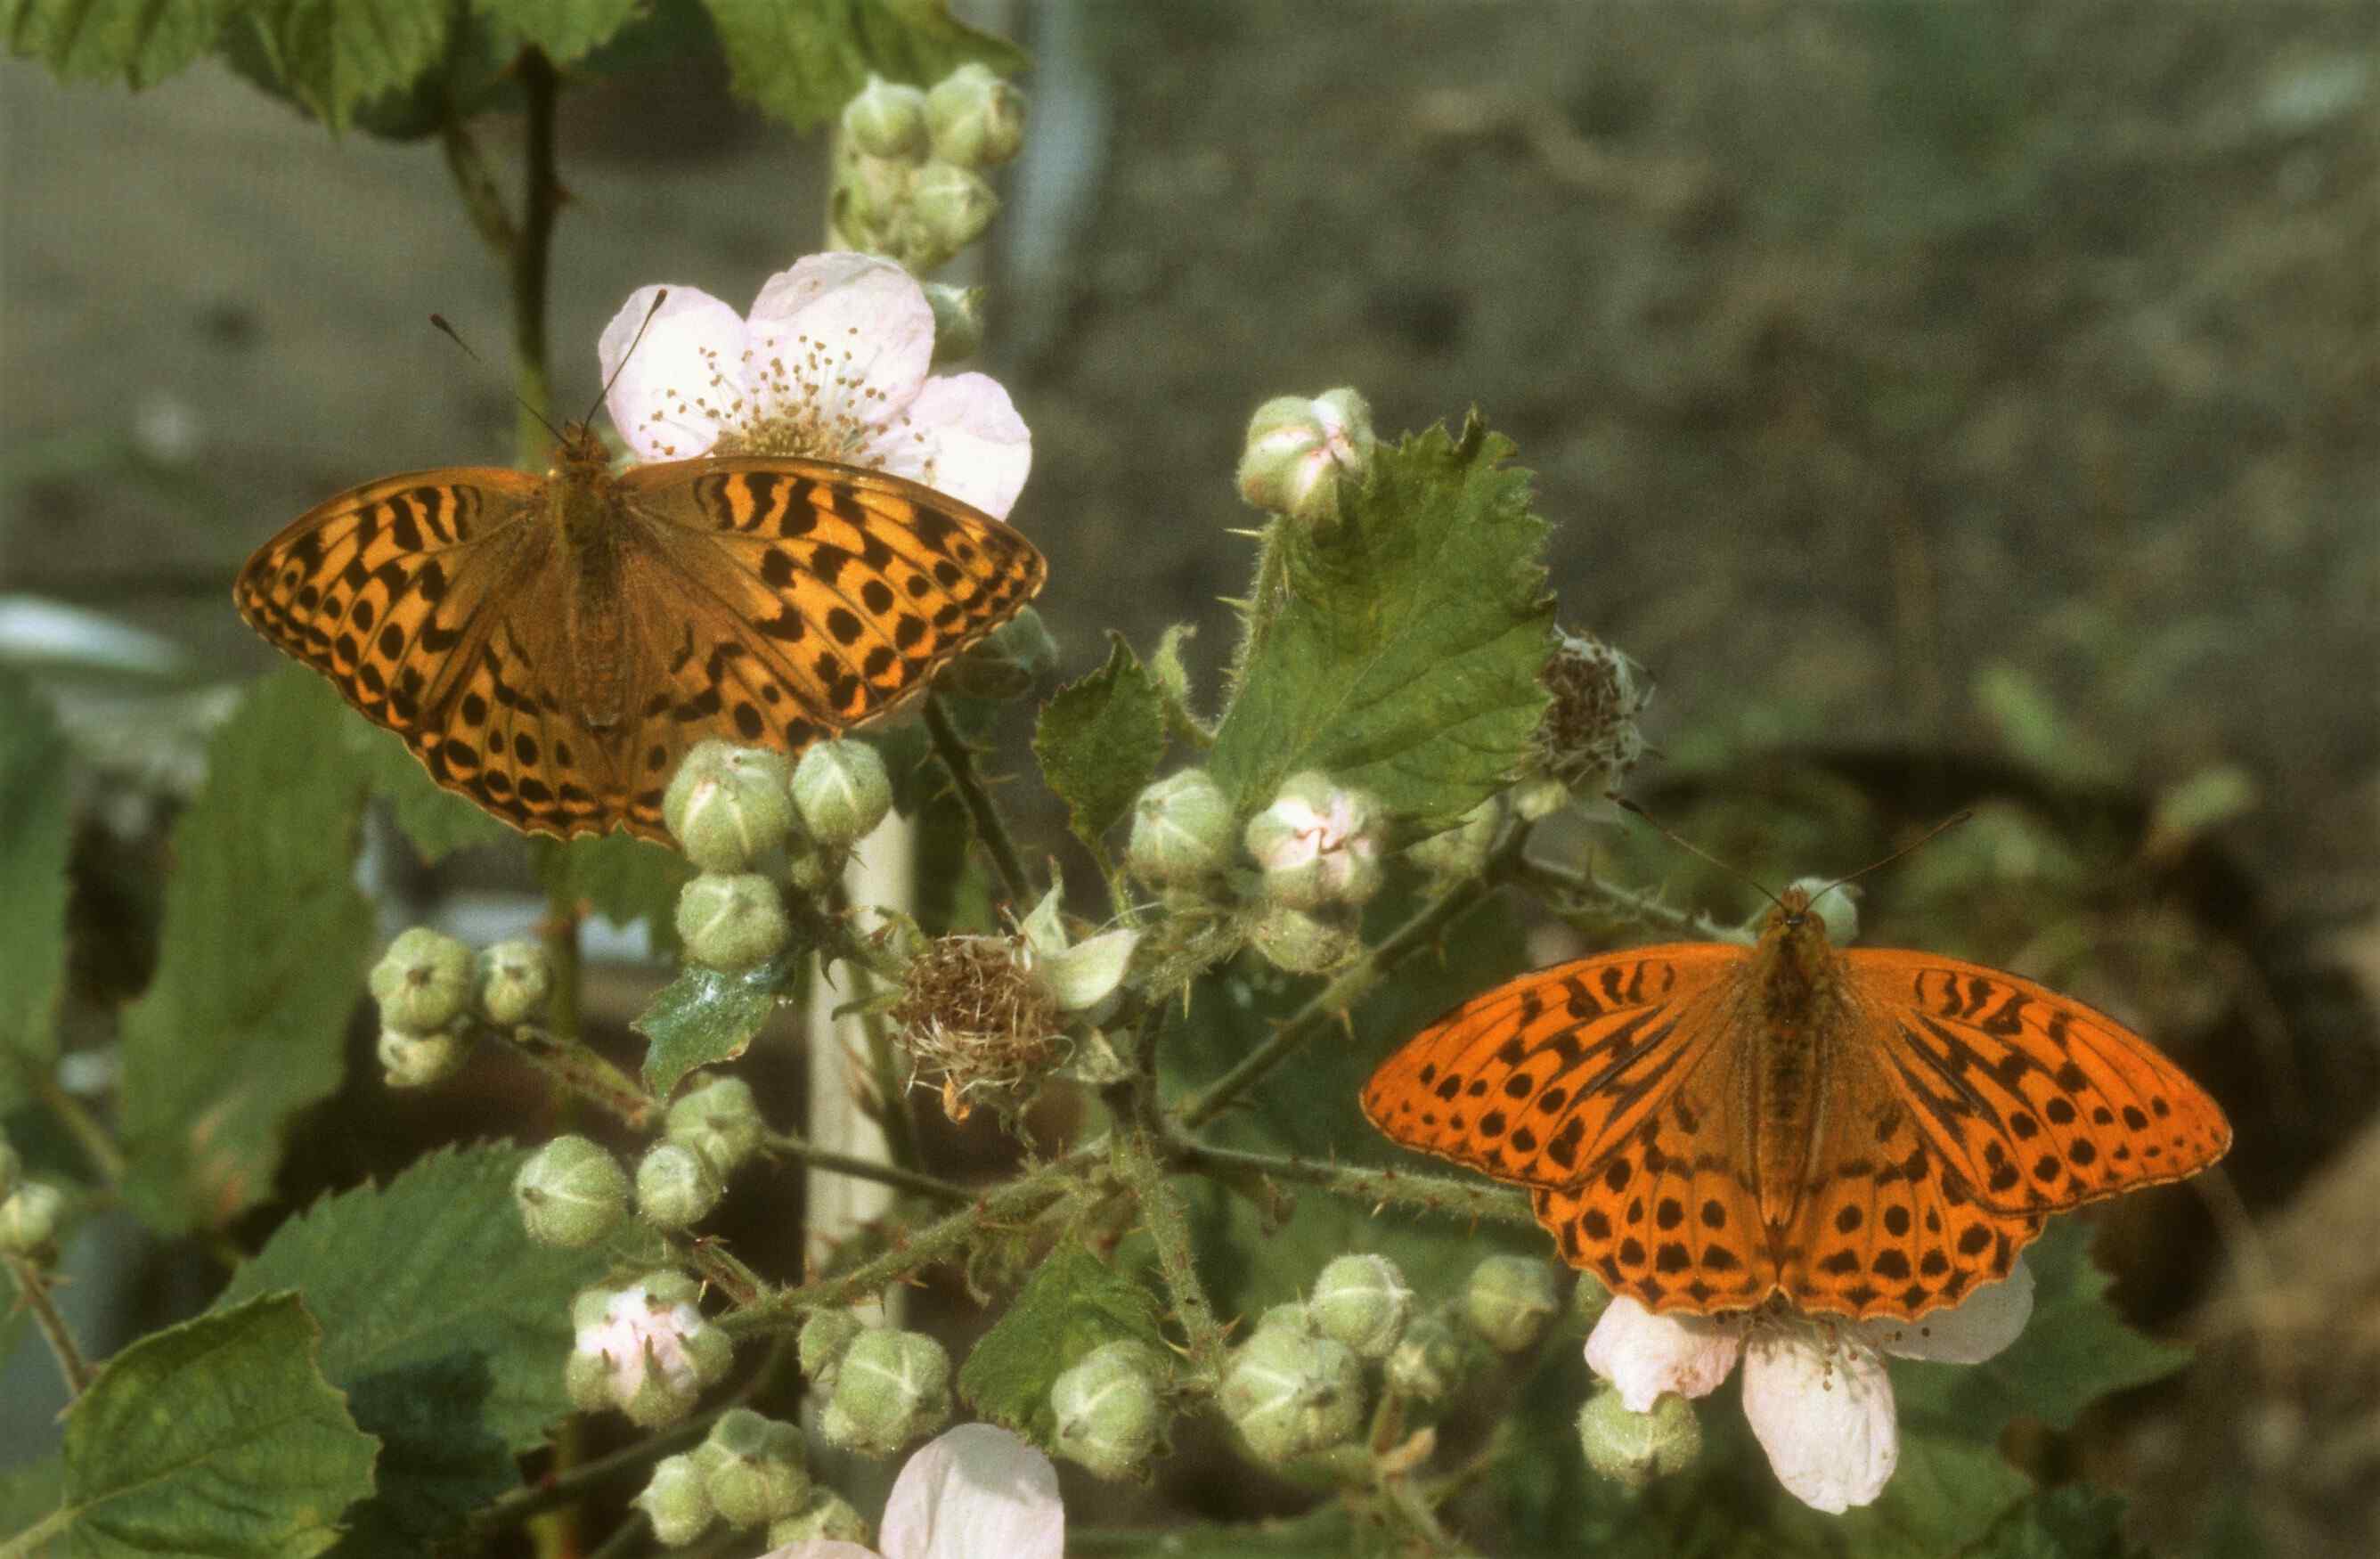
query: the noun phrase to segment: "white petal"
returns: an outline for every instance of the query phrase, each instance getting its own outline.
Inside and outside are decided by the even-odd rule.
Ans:
[[[785,1545],[767,1551],[759,1559],[880,1559],[874,1552],[860,1545],[838,1540],[813,1539]]]
[[[1779,1481],[1798,1499],[1815,1509],[1835,1514],[1874,1502],[1889,1479],[1898,1460],[1897,1415],[1882,1356],[1845,1335],[1832,1342],[1818,1328],[1796,1326],[1789,1330],[1757,1329],[1748,1344],[1743,1383],[1744,1412]]]
[[[1947,1363],[1977,1364],[1995,1357],[2016,1340],[2032,1315],[2035,1281],[2021,1258],[2006,1279],[1973,1291],[1952,1309],[1933,1311],[1917,1321],[1873,1321],[1861,1323],[1857,1330],[1872,1346],[1900,1357]]]
[[[638,287],[607,326],[599,340],[599,357],[607,384],[606,404],[615,428],[641,460],[692,458],[708,451],[718,435],[728,408],[745,401],[747,393],[741,377],[746,329],[734,309],[695,287],[669,286],[667,298],[646,324],[658,286]]]
[[[1006,518],[1031,468],[1031,434],[1004,388],[988,375],[971,372],[929,379],[897,421],[880,432],[860,455],[859,463],[911,478],[998,518]]]
[[[1585,1343],[1585,1359],[1592,1370],[1617,1385],[1623,1405],[1632,1412],[1647,1412],[1662,1394],[1673,1392],[1690,1399],[1713,1392],[1734,1366],[1742,1346],[1742,1332],[1736,1323],[1716,1321],[1701,1317],[1656,1315],[1633,1297],[1621,1295],[1612,1300]]]
[[[1053,956],[1066,951],[1067,942],[1060,916],[1062,884],[1053,885],[1024,920],[1019,928],[1037,957]]]
[[[914,1455],[894,1481],[881,1524],[880,1541],[886,1559],[1062,1559],[1064,1519],[1054,1467],[1046,1455],[1009,1431],[983,1424],[963,1424],[945,1432]]]
[[[1077,946],[1042,960],[1036,972],[1062,1012],[1082,1012],[1094,1006],[1117,990],[1126,971],[1132,953],[1142,934],[1138,930],[1118,929],[1090,937]]]
[[[890,261],[853,253],[838,252],[806,257],[765,283],[748,318],[753,382],[768,385],[767,415],[791,412],[853,428],[882,429],[905,411],[925,381],[931,357],[933,328],[931,308],[913,276]],[[781,394],[800,398],[798,408],[776,404]],[[778,384],[777,363],[788,380]]]

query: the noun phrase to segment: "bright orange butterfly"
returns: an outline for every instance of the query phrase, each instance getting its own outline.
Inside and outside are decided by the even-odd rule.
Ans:
[[[233,592],[245,619],[285,652],[323,673],[360,713],[401,736],[435,781],[518,829],[566,837],[622,828],[647,839],[667,839],[659,807],[671,772],[693,743],[709,737],[794,751],[880,714],[924,688],[941,664],[1019,611],[1044,582],[1045,560],[1022,534],[965,504],[892,475],[804,458],[732,456],[647,464],[615,474],[600,439],[572,423],[543,477],[504,468],[447,468],[386,478],[336,496],[301,517],[248,560]]]
[[[2049,1213],[2199,1172],[2226,1152],[2231,1129],[2215,1101],[2144,1041],[2097,1011],[2010,973],[1923,952],[1832,947],[1805,892],[1790,889],[1766,919],[1757,947],[1684,943],[1597,956],[1536,971],[1462,1005],[1422,1031],[1377,1069],[1361,1096],[1366,1116],[1392,1139],[1531,1188],[1535,1211],[1569,1261],[1654,1310],[1709,1314],[1755,1307],[1777,1294],[1803,1311],[1912,1321],[2005,1275]]]

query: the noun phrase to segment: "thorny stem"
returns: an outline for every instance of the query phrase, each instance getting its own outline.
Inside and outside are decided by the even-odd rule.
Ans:
[[[1152,1137],[1141,1127],[1127,1125],[1115,1131],[1112,1161],[1118,1179],[1133,1193],[1153,1241],[1158,1262],[1187,1338],[1190,1360],[1196,1370],[1210,1381],[1220,1381],[1226,1335],[1215,1314],[1196,1267],[1186,1211],[1169,1181]]]
[[[69,1399],[79,1398],[89,1387],[95,1373],[79,1347],[65,1319],[51,1299],[49,1281],[40,1267],[30,1259],[11,1253],[0,1258],[14,1283],[20,1300],[57,1361]]]
[[[450,114],[442,126],[442,145],[450,170],[474,227],[497,254],[507,259],[514,254],[518,238],[484,154],[464,120]]]
[[[924,704],[924,720],[934,749],[965,806],[978,834],[990,856],[1003,892],[1020,912],[1030,907],[1034,896],[1009,830],[976,771],[973,751],[953,725],[940,697],[929,691]]]
[[[883,1287],[966,1250],[989,1224],[1029,1218],[1070,1193],[1080,1172],[1109,1155],[1105,1140],[1091,1143],[988,1193],[922,1229],[906,1235],[894,1248],[844,1273],[771,1294],[721,1319],[720,1325],[732,1335],[748,1335],[793,1326],[810,1311],[849,1305],[872,1297]]]
[[[1463,880],[1437,897],[1334,979],[1222,1078],[1184,1102],[1174,1114],[1180,1127],[1192,1132],[1204,1126],[1314,1036],[1340,1021],[1370,989],[1407,956],[1433,944],[1450,922],[1486,898],[1525,844],[1527,830],[1516,830],[1493,855],[1480,875]]]
[[[1331,1194],[1376,1207],[1397,1206],[1445,1216],[1534,1228],[1537,1224],[1525,1199],[1517,1192],[1472,1179],[1328,1163],[1289,1156],[1276,1156],[1177,1139],[1166,1146],[1172,1163],[1184,1170],[1226,1175],[1251,1175],[1310,1185]]]
[[[566,964],[559,942],[548,939],[556,974],[547,1029],[524,1026],[492,1041],[531,1063],[573,1099],[592,1102],[633,1131],[641,1132],[649,1127],[655,1103],[630,1076],[577,1041],[578,978],[576,935],[566,938],[571,950]],[[492,1037],[503,1031],[487,1030]]]
[[[1590,868],[1577,868],[1536,859],[1520,858],[1514,867],[1516,879],[1559,908],[1598,907],[1706,940],[1749,945],[1757,939],[1743,928],[1718,924],[1706,912],[1682,910],[1661,903],[1656,891],[1630,890],[1602,879]],[[1596,901],[1593,907],[1580,901]]]
[[[813,1147],[793,1134],[771,1134],[763,1139],[766,1150],[798,1161],[809,1167],[869,1180],[919,1195],[953,1202],[972,1202],[976,1193],[962,1186],[931,1175],[876,1161]]]

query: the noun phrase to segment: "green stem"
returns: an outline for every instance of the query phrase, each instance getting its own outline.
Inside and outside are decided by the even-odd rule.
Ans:
[[[964,1252],[987,1224],[1030,1218],[1069,1193],[1077,1174],[1106,1158],[1109,1147],[1100,1141],[1080,1149],[987,1194],[921,1230],[906,1235],[894,1248],[846,1272],[779,1292],[722,1318],[719,1324],[732,1334],[749,1335],[795,1325],[811,1310],[846,1306],[874,1297],[882,1287]]]
[[[526,1026],[492,1041],[539,1068],[564,1091],[563,1125],[569,1125],[569,1102],[579,1100],[598,1106],[632,1131],[642,1133],[650,1127],[655,1103],[634,1078],[576,1040],[578,982],[574,936],[569,982],[563,981],[564,960],[551,943],[557,979],[547,1030]],[[573,999],[566,1005],[560,999],[566,989]],[[572,1038],[565,1039],[563,1026],[566,1020]]]
[[[1375,1208],[1394,1206],[1472,1221],[1486,1221],[1523,1227],[1537,1226],[1527,1200],[1517,1191],[1478,1180],[1321,1163],[1292,1156],[1274,1156],[1178,1139],[1166,1147],[1169,1160],[1181,1169],[1215,1175],[1251,1175],[1307,1185]]]
[[[1526,830],[1516,830],[1491,858],[1482,874],[1455,884],[1423,907],[1376,947],[1334,979],[1220,1078],[1181,1104],[1174,1114],[1178,1126],[1190,1132],[1201,1127],[1316,1035],[1339,1022],[1381,979],[1406,957],[1432,944],[1451,921],[1486,898],[1526,841]]]
[[[929,692],[924,704],[924,719],[934,749],[948,773],[990,855],[1004,893],[1020,910],[1030,907],[1034,896],[1007,826],[975,770],[973,751],[953,725],[940,697]]]
[[[554,67],[541,52],[533,46],[523,50],[515,63],[514,77],[524,97],[525,187],[522,216],[512,255],[513,314],[516,392],[523,405],[517,436],[523,464],[534,469],[546,452],[551,401],[548,315],[552,231],[563,198],[555,164],[555,116],[559,82]]]
[[[1118,1179],[1133,1193],[1154,1244],[1158,1263],[1187,1339],[1189,1358],[1194,1369],[1211,1382],[1220,1382],[1226,1340],[1196,1271],[1186,1209],[1168,1181],[1166,1169],[1160,1160],[1153,1137],[1138,1127],[1126,1126],[1115,1132],[1112,1162]]]
[[[516,251],[519,237],[504,206],[494,176],[466,122],[450,115],[442,125],[442,145],[449,168],[475,228],[497,254],[508,260]]]
[[[771,1134],[763,1139],[766,1149],[811,1167],[882,1184],[905,1191],[951,1202],[972,1202],[977,1193],[953,1182],[905,1168],[813,1147],[793,1134]]]
[[[54,1067],[21,1067],[17,1076],[39,1098],[43,1108],[60,1122],[90,1160],[97,1177],[110,1187],[120,1186],[127,1170],[125,1156],[115,1140],[91,1113],[58,1081]]]
[[[48,1281],[40,1267],[23,1256],[9,1254],[0,1258],[14,1283],[19,1298],[56,1360],[70,1400],[79,1397],[90,1386],[96,1373],[80,1351],[64,1317],[52,1301]]]
[[[1661,903],[1655,890],[1631,890],[1604,880],[1589,868],[1578,868],[1524,857],[1514,863],[1514,879],[1558,908],[1581,909],[1591,907],[1615,913],[1709,941],[1752,945],[1757,937],[1739,926],[1722,926],[1705,912],[1682,910]]]

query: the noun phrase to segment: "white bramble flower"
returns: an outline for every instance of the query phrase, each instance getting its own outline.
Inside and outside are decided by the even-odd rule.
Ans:
[[[1976,1290],[1955,1309],[1932,1312],[1918,1321],[1859,1321],[1765,1310],[1718,1318],[1654,1314],[1627,1295],[1614,1299],[1586,1341],[1585,1360],[1597,1374],[1613,1382],[1630,1411],[1648,1412],[1665,1392],[1694,1399],[1711,1393],[1742,1359],[1744,1412],[1779,1481],[1801,1502],[1830,1514],[1870,1504],[1880,1494],[1898,1463],[1898,1420],[1884,1356],[1973,1364],[1992,1358],[2014,1341],[2031,1314],[2034,1281],[2021,1261],[2007,1279]]]
[[[1042,1453],[1008,1431],[983,1424],[963,1424],[948,1431],[916,1453],[902,1468],[886,1504],[877,1549],[833,1539],[810,1539],[770,1550],[761,1559],[1063,1559],[1065,1521],[1054,1465]]]
[[[1030,434],[1003,387],[985,374],[929,375],[934,339],[933,310],[915,278],[892,262],[857,253],[833,252],[806,257],[765,283],[747,317],[697,288],[673,286],[655,311],[656,286],[636,290],[602,334],[599,349],[612,420],[639,460],[684,459],[709,453],[780,454],[837,461],[908,478],[1002,518],[1022,488],[1031,460]]]

